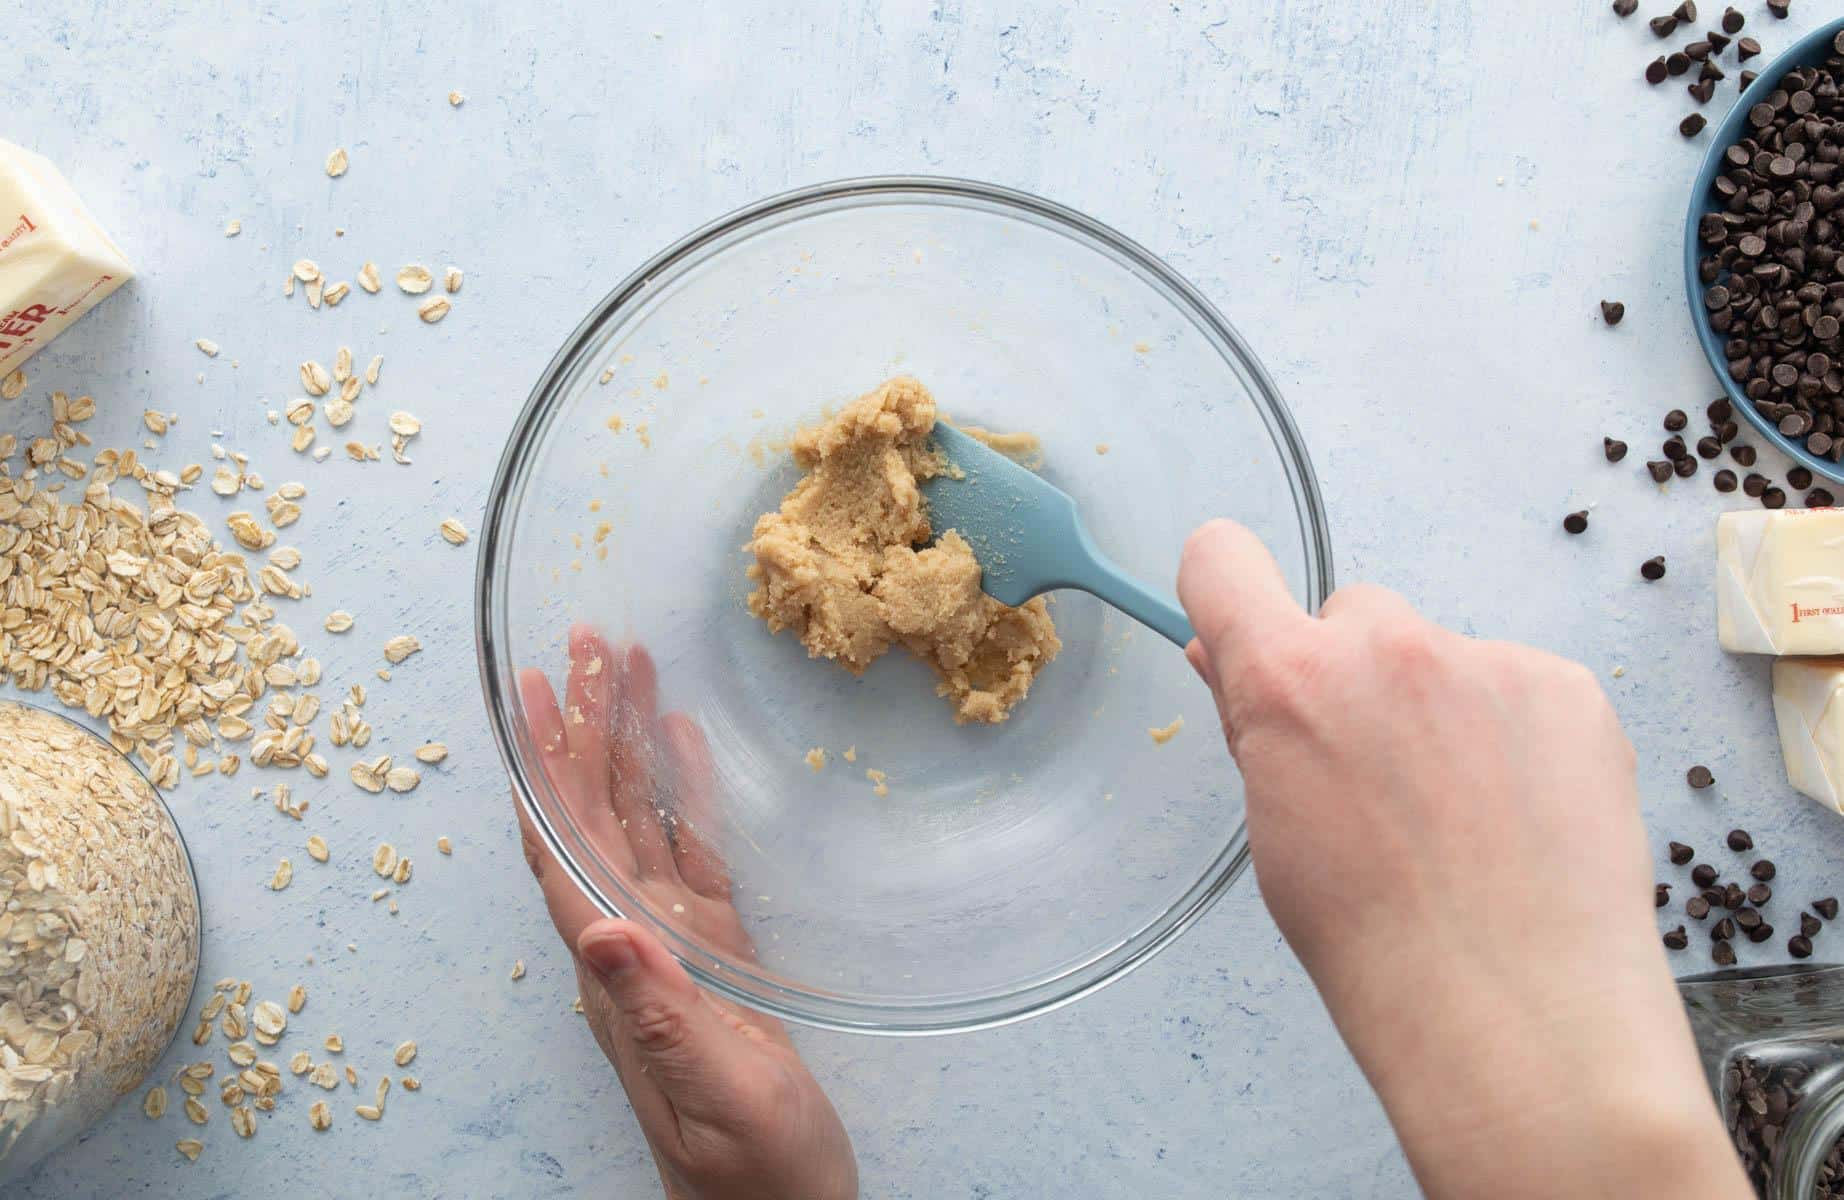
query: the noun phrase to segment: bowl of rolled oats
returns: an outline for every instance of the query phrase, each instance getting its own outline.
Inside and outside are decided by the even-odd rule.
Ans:
[[[23,1177],[39,1160],[86,1129],[143,1081],[172,1040],[184,1017],[198,974],[201,929],[198,893],[186,847],[160,795],[129,759],[106,740],[63,716],[22,703],[0,700],[0,929],[0,1186]]]

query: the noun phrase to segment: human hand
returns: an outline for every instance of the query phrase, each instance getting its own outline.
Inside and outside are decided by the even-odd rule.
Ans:
[[[517,805],[525,856],[541,885],[553,921],[575,959],[584,1012],[599,1045],[616,1069],[657,1164],[669,1200],[843,1200],[857,1195],[856,1166],[848,1134],[779,1022],[705,994],[653,934],[635,922],[605,919],[567,877]],[[658,714],[656,667],[642,646],[613,650],[595,632],[579,625],[571,631],[565,703],[561,709],[542,671],[521,672],[520,691],[544,769],[578,826],[632,891],[679,923],[736,954],[754,955],[731,900],[728,873],[715,849],[712,763],[703,735],[685,713]]]
[[[1197,530],[1185,547],[1178,592],[1199,636],[1186,653],[1212,690],[1228,743],[1246,781],[1248,839],[1264,899],[1389,1112],[1424,1188],[1433,1196],[1653,1196],[1671,1185],[1704,1196],[1750,1195],[1717,1119],[1654,923],[1652,873],[1637,799],[1634,754],[1596,680],[1585,668],[1522,646],[1466,639],[1423,620],[1397,595],[1363,585],[1339,591],[1313,619],[1296,604],[1267,549],[1245,528],[1220,520]]]

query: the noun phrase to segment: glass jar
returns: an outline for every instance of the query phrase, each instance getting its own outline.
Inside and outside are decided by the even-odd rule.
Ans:
[[[12,701],[0,701],[0,1189],[25,1176],[38,1161],[94,1124],[122,1097],[138,1089],[172,1041],[187,1011],[199,968],[200,905],[189,856],[171,815],[147,778],[107,741],[60,714]]]
[[[1726,1125],[1751,1182],[1763,1200],[1811,1200],[1820,1177],[1844,1179],[1844,1153],[1837,1150],[1844,1133],[1844,965],[1796,964],[1712,972],[1678,980],[1705,1072],[1717,1099]]]

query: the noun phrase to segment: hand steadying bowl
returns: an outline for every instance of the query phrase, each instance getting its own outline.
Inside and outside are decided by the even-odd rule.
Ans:
[[[1315,609],[1330,587],[1329,542],[1312,470],[1277,393],[1241,340],[1196,292],[1145,251],[1076,213],[1018,193],[949,179],[843,181],[767,200],[701,230],[644,265],[591,314],[541,378],[504,454],[483,532],[478,604],[482,668],[496,736],[532,822],[594,905],[652,926],[703,984],[738,1001],[802,1022],[878,1033],[946,1032],[1019,1019],[1067,1001],[1136,966],[1204,911],[1246,865],[1240,784],[1210,727],[1212,702],[1175,649],[1084,595],[1059,594],[1054,610],[1065,648],[1011,720],[998,727],[956,727],[922,664],[892,653],[856,680],[747,615],[744,541],[798,474],[784,452],[788,435],[898,371],[918,376],[953,419],[1040,436],[1047,478],[1080,501],[1096,535],[1140,578],[1170,581],[1185,534],[1211,515],[1234,516],[1269,542],[1301,601]],[[709,811],[687,813],[684,790],[661,776],[648,795],[669,841],[686,822],[732,883],[737,928],[712,930],[694,903],[665,896],[548,771],[516,679],[523,668],[565,680],[569,628],[580,623],[651,652],[662,711],[680,711],[708,745]],[[1161,746],[1146,732],[1182,714],[1194,729]],[[664,750],[674,735],[663,721],[645,732]],[[884,772],[889,795],[876,795],[866,770]],[[815,746],[829,751],[818,774],[805,761]]]

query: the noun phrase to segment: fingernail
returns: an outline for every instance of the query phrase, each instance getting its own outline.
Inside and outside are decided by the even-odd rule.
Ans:
[[[624,930],[609,930],[586,940],[581,949],[585,957],[598,972],[605,975],[630,969],[638,964],[638,956],[631,938]]]

